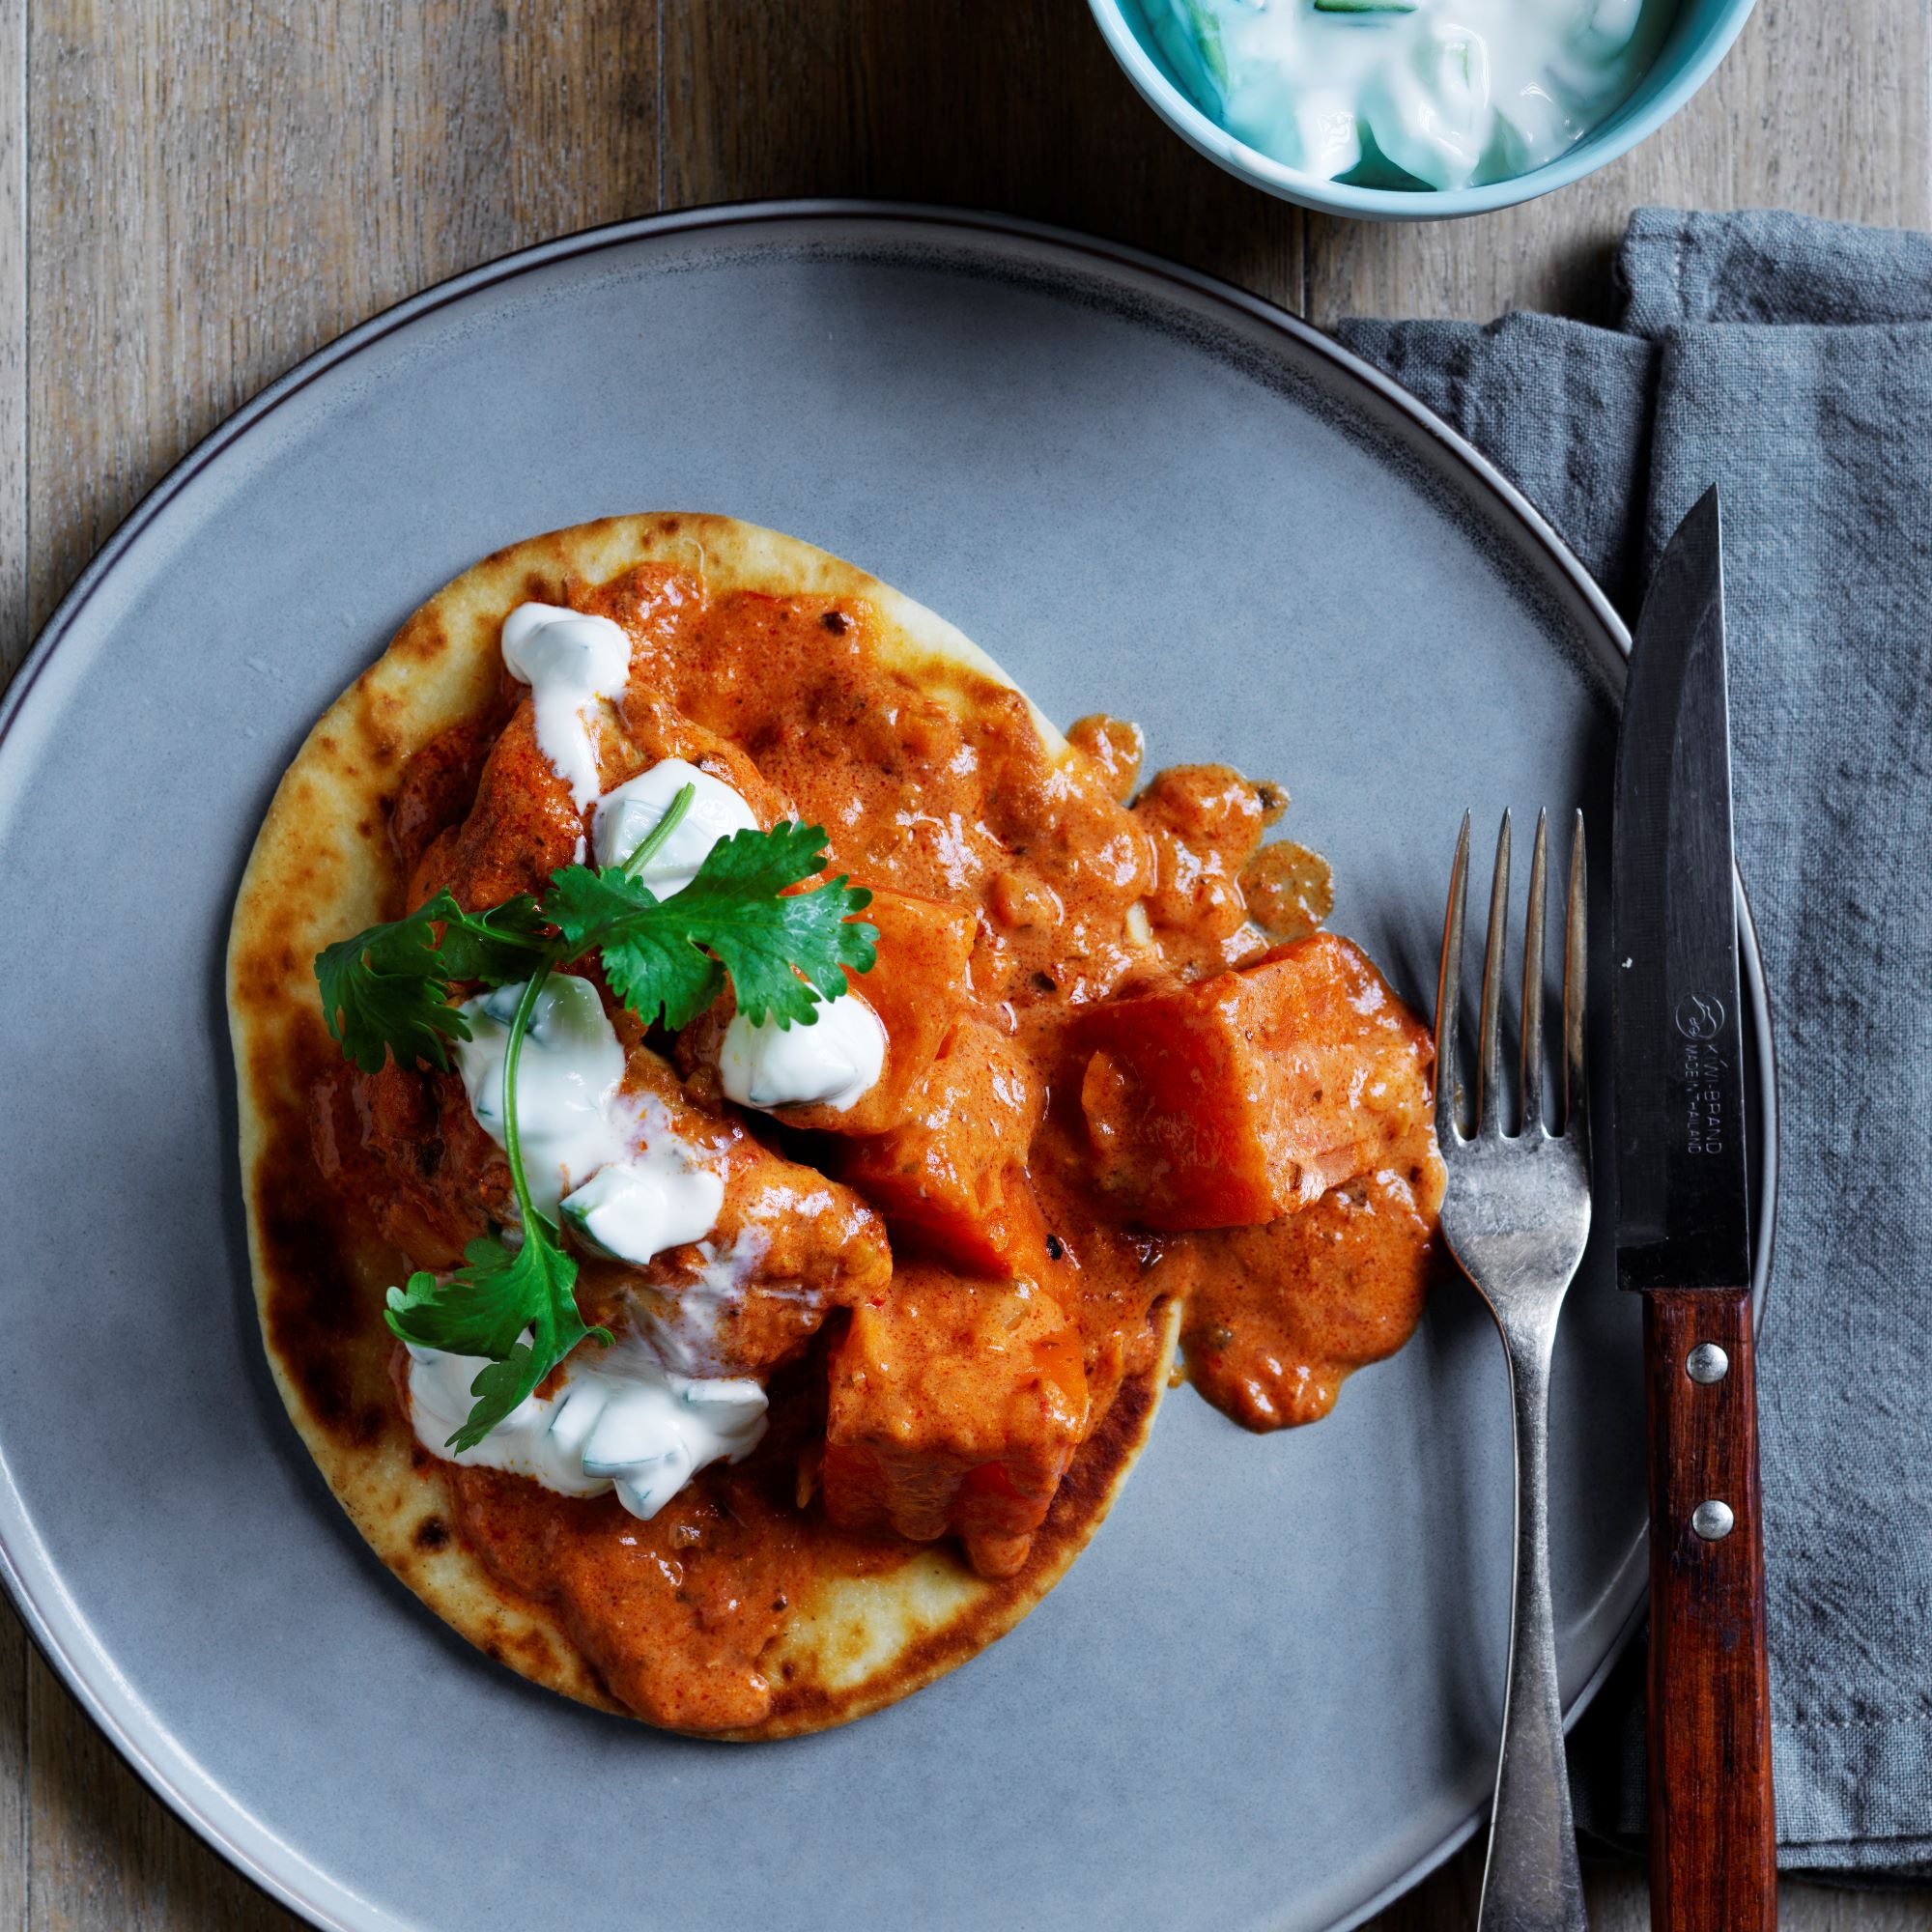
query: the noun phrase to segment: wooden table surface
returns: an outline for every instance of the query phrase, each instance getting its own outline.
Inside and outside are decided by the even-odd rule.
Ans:
[[[1225,275],[1323,325],[1348,313],[1487,317],[1513,305],[1607,317],[1609,251],[1633,205],[1777,206],[1876,223],[1932,227],[1927,148],[1932,0],[1764,0],[1724,67],[1689,109],[1625,161],[1554,197],[1481,220],[1435,225],[1359,226],[1304,214],[1236,185],[1160,128],[1114,68],[1079,0],[0,0],[0,676],[4,679],[83,564],[143,493],[198,440],[273,377],[354,324],[429,283],[545,236],[662,209],[761,196],[859,193],[1001,209],[1118,237]],[[296,1922],[228,1870],[124,1769],[0,1607],[0,1932],[244,1932]],[[1798,1932],[1896,1932],[1929,1923],[1925,1901],[1785,1887],[1784,1924]],[[1480,1861],[1466,1853],[1378,1922],[1411,1932],[1470,1922]],[[1646,1922],[1640,1875],[1612,1865],[1589,1874],[1594,1924],[1632,1929]]]

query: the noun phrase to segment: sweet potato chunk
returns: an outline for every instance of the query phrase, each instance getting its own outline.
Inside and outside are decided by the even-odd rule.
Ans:
[[[921,1542],[958,1533],[980,1575],[1008,1576],[1019,1568],[1085,1428],[1088,1400],[1079,1335],[1049,1294],[1028,1283],[970,1282],[924,1264],[901,1267],[888,1292],[858,1307],[830,1358],[827,1439],[821,1478],[827,1515],[844,1528],[893,1532]]]
[[[888,1039],[885,1063],[878,1083],[853,1105],[842,1110],[819,1103],[786,1106],[777,1111],[787,1125],[851,1136],[879,1134],[905,1121],[924,1076],[972,997],[968,966],[976,934],[976,917],[970,909],[887,889],[875,889],[871,905],[859,917],[878,931],[876,965],[867,975],[847,974],[848,982],[880,1018]],[[677,1065],[714,1096],[720,1092],[717,1069],[724,1037],[736,1007],[728,987],[712,1008],[678,1036]]]
[[[976,1019],[956,1022],[910,1102],[907,1121],[890,1132],[852,1143],[842,1176],[880,1210],[893,1230],[969,1273],[1039,1280],[1045,1262],[1045,1229],[1025,1173],[1027,1156],[1043,1107],[1043,1094],[1033,1067],[997,1030]]]
[[[1357,947],[1324,932],[1275,950],[1255,965],[1173,990],[1093,1009],[1081,1021],[1080,1044],[1091,1049],[1080,1096],[1100,1179],[1136,1218],[1154,1228],[1180,1230],[1257,1225],[1306,1206],[1342,1180],[1375,1170],[1431,1107],[1432,1040]]]

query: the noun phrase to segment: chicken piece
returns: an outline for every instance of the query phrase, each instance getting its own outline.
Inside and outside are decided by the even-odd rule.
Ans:
[[[621,1111],[635,1119],[638,1147],[672,1152],[719,1175],[724,1203],[704,1238],[668,1248],[641,1265],[592,1253],[579,1233],[569,1237],[580,1260],[579,1303],[588,1323],[642,1329],[674,1370],[694,1376],[761,1375],[804,1350],[832,1306],[878,1292],[891,1277],[891,1253],[882,1220],[853,1190],[770,1151],[722,1111],[688,1097],[669,1065],[645,1046],[627,1055]],[[364,1206],[411,1265],[444,1270],[460,1264],[466,1242],[516,1217],[507,1162],[474,1119],[459,1076],[403,1071],[390,1063],[375,1075],[334,1070],[318,1084],[312,1136],[321,1171],[347,1198]]]
[[[841,1527],[931,1541],[949,1532],[960,1535],[974,1568],[984,1577],[1009,1576],[1020,1568],[1085,1429],[1089,1403],[1078,1333],[1050,1295],[1029,1283],[968,1281],[926,1264],[901,1267],[888,1290],[859,1306],[830,1354],[827,1434],[820,1484],[828,1516]]]
[[[641,1045],[628,1056],[622,1094],[638,1113],[643,1144],[660,1149],[672,1146],[723,1179],[724,1196],[714,1226],[703,1239],[665,1250],[640,1269],[587,1262],[580,1298],[588,1319],[635,1320],[672,1369],[691,1376],[762,1376],[802,1350],[833,1308],[881,1293],[893,1272],[890,1247],[881,1218],[851,1189],[768,1149],[724,1109],[691,1095],[663,1058]]]
[[[888,1133],[853,1142],[839,1171],[879,1209],[895,1232],[970,1274],[1042,1280],[1047,1268],[1046,1230],[1025,1171],[1029,1151],[1043,1109],[1044,1095],[1034,1068],[996,1029],[970,1018],[956,1023],[911,1101],[909,1119]]]
[[[574,860],[584,831],[584,815],[576,807],[570,789],[536,741],[533,704],[527,698],[520,704],[485,759],[468,816],[434,838],[414,866],[410,882],[410,904],[418,905],[447,887],[468,911],[481,911],[523,893],[541,893],[554,869]]]
[[[449,727],[416,751],[409,759],[389,815],[390,844],[406,874],[412,873],[434,838],[457,825],[470,810],[494,737],[494,727],[481,720],[469,719]]]
[[[1333,935],[1318,934],[1273,951],[1249,967],[1179,988],[1093,1009],[1079,1020],[1078,1042],[1093,1051],[1082,1080],[1081,1098],[1099,1180],[1139,1222],[1164,1231],[1259,1225],[1316,1202],[1330,1186],[1376,1169],[1431,1110],[1431,1038],[1357,947]]]
[[[472,1117],[460,1077],[399,1068],[392,1061],[371,1076],[344,1065],[325,1074],[315,1087],[310,1137],[320,1172],[349,1202],[370,1211],[383,1237],[400,1250],[411,1267],[448,1269],[460,1264],[466,1244],[507,1217],[512,1196],[508,1164]]]

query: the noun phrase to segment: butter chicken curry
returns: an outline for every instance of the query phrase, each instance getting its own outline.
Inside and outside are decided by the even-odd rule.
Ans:
[[[302,1103],[268,1106],[249,1180],[270,1352],[347,1498],[356,1430],[409,1432],[391,1482],[435,1486],[432,1554],[447,1544],[511,1608],[572,1646],[595,1699],[679,1729],[751,1737],[853,1716],[957,1660],[940,1644],[887,1690],[850,1698],[788,1689],[786,1632],[807,1603],[950,1572],[990,1601],[961,1655],[1024,1610],[1092,1531],[1180,1344],[1179,1373],[1243,1428],[1268,1431],[1323,1417],[1350,1373],[1401,1348],[1422,1312],[1443,1177],[1433,1138],[1430,1037],[1354,944],[1325,931],[1326,867],[1297,845],[1264,843],[1287,794],[1214,763],[1143,773],[1139,729],[1098,714],[1057,735],[972,647],[906,635],[913,605],[817,553],[719,519],[647,518],[600,526],[597,542],[502,554],[486,584],[399,636],[384,670],[327,750],[374,803],[350,836],[365,912],[325,932],[321,1006],[261,1021],[289,959],[262,938],[269,894],[328,898],[327,867],[302,877],[287,839],[252,869],[236,936],[237,1036]],[[389,1391],[342,1431],[316,1391],[367,1349],[384,1350]],[[465,671],[433,732],[409,712],[411,659],[426,680]],[[506,1639],[491,1646],[541,1679],[558,1676]],[[311,1264],[325,1223],[339,1280]]]

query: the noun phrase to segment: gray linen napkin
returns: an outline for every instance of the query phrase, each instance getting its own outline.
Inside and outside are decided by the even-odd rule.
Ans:
[[[1857,1884],[1932,1877],[1932,239],[1763,212],[1719,215],[1648,209],[1634,215],[1617,263],[1626,307],[1617,331],[1523,313],[1488,325],[1350,322],[1339,332],[1498,462],[1631,615],[1662,540],[1712,480],[1721,483],[1725,519],[1738,848],[1771,978],[1782,1108],[1780,1219],[1759,1366],[1780,1865]],[[1623,1763],[1579,1762],[1579,1816],[1609,1833],[1641,1827],[1639,1671],[1626,1671],[1581,1743]]]

